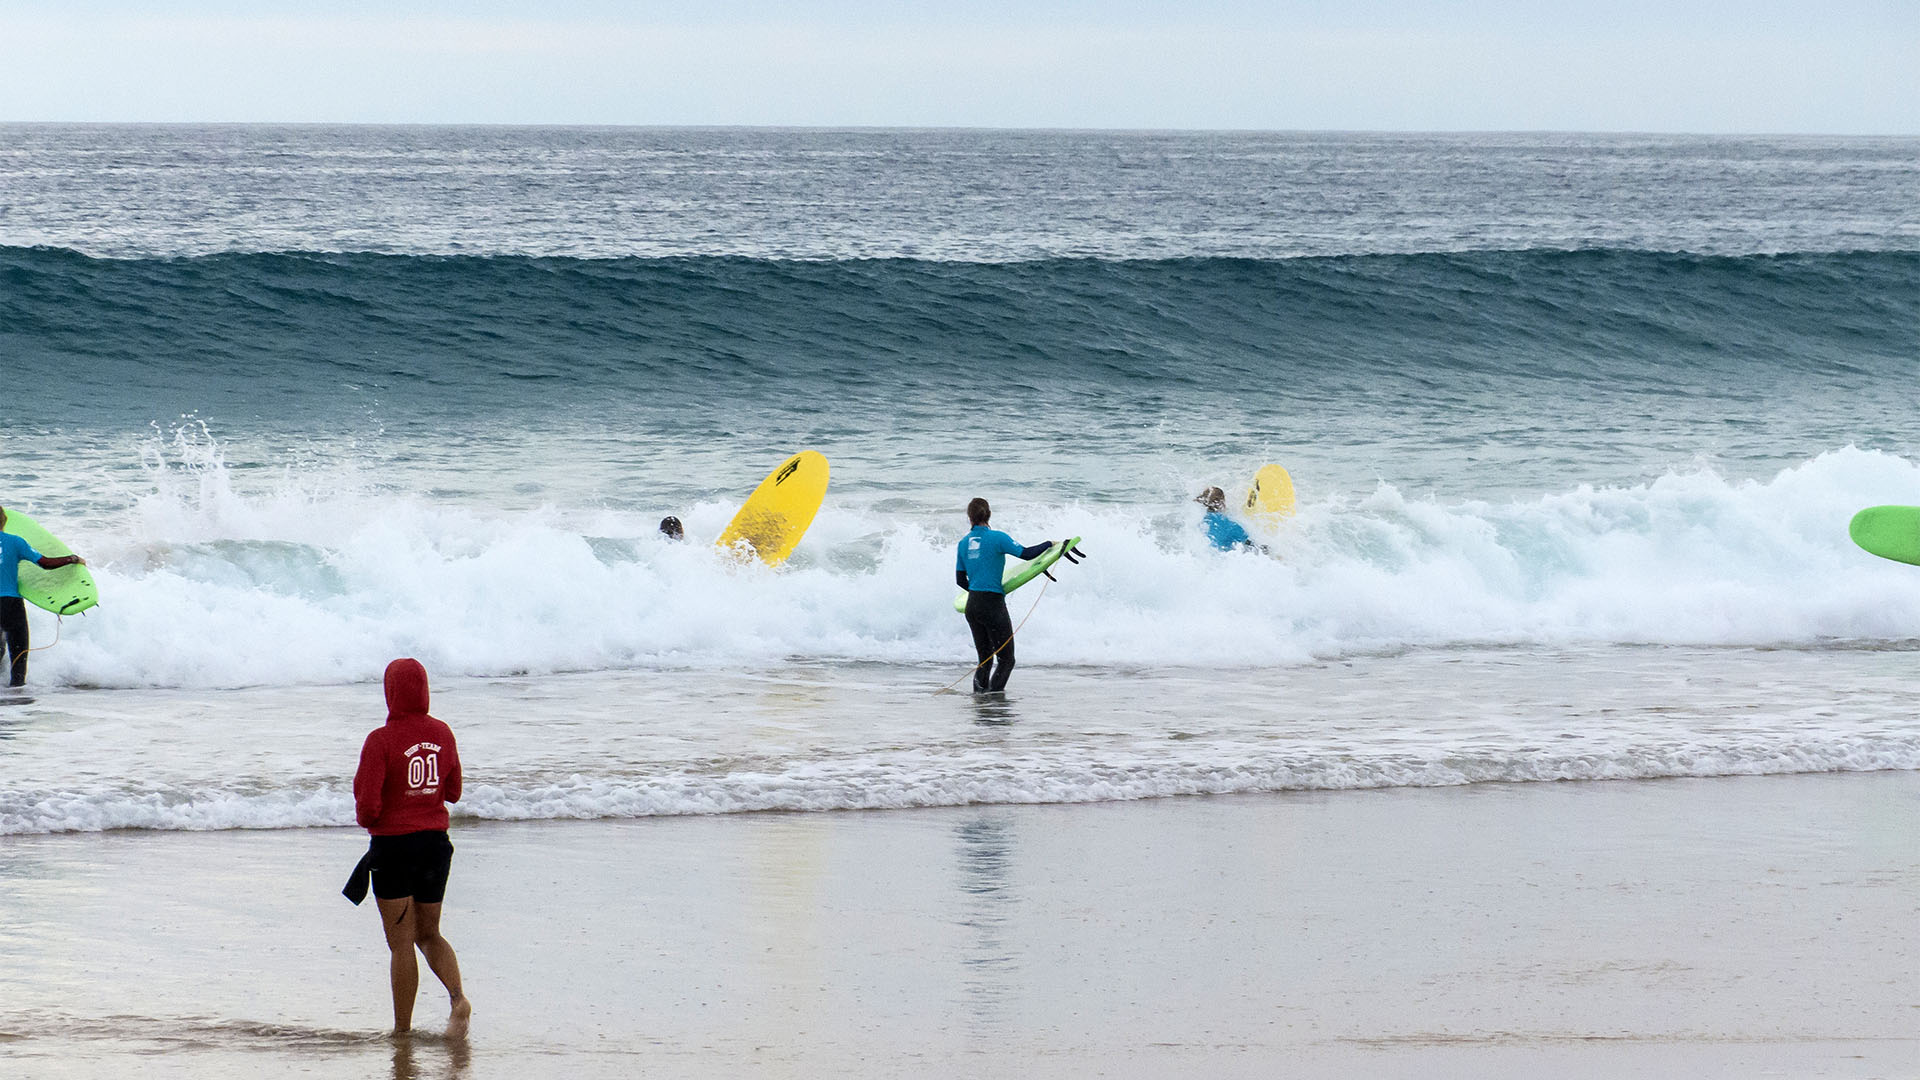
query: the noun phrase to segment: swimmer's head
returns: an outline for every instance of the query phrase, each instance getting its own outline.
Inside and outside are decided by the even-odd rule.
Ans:
[[[680,540],[684,538],[684,532],[681,521],[676,516],[667,516],[660,521],[659,531],[668,538],[674,540]]]
[[[1196,497],[1194,501],[1200,503],[1209,511],[1223,511],[1226,501],[1224,491],[1217,486],[1207,488]]]

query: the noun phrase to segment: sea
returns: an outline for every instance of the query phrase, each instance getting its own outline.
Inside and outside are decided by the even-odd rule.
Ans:
[[[27,694],[0,698],[0,834],[350,826],[350,778],[391,658],[419,657],[467,765],[456,822],[1123,800],[1259,792],[1920,768],[1920,569],[1867,556],[1846,533],[1860,507],[1920,501],[1920,139],[1885,138],[614,128],[0,125],[0,505],[29,513],[90,560],[102,602],[63,621],[35,610]],[[1004,701],[965,694],[972,642],[952,602],[954,550],[973,496],[1022,544],[1079,535],[1086,560],[1011,596],[1019,663]],[[711,543],[756,483],[801,448],[831,460],[826,504],[786,566],[741,564]],[[1193,496],[1215,484],[1236,498],[1270,461],[1291,471],[1299,509],[1252,553],[1211,550]],[[667,514],[685,521],[688,543],[657,532]]]

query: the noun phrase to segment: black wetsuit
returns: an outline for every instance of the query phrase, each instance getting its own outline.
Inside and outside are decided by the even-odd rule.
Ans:
[[[1015,663],[1012,623],[1004,595],[998,592],[969,591],[965,616],[973,637],[980,666],[973,672],[973,688],[976,693],[1004,691]]]
[[[27,668],[29,644],[29,631],[23,599],[16,596],[0,597],[0,637],[4,637],[10,669],[9,686],[19,687],[24,685]]]
[[[998,590],[986,591],[972,589],[968,574],[968,543],[978,535],[1004,545],[998,551],[1028,561],[1046,552],[1051,545],[1044,543],[1021,548],[1009,536],[989,530],[984,523],[976,523],[975,528],[961,542],[957,552],[956,583],[969,592],[965,615],[973,636],[980,664],[972,674],[975,693],[1004,691],[1015,663],[1012,639],[1014,631],[1003,593]],[[982,560],[973,567],[999,576],[1003,568],[1002,560]]]

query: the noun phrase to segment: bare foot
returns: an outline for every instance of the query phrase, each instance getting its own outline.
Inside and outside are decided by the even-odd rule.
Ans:
[[[457,1040],[466,1038],[468,1031],[472,1008],[470,1001],[464,995],[453,1002],[445,1035],[449,1040]]]

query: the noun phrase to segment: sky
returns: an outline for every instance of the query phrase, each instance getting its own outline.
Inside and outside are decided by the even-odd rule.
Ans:
[[[1644,0],[1537,2],[1514,0],[1274,0],[1270,3],[1055,0],[902,3],[885,0],[709,0],[701,2],[410,0],[317,2],[209,0],[0,3],[0,121],[474,123],[1454,131],[1527,130],[1920,135],[1920,0]]]

